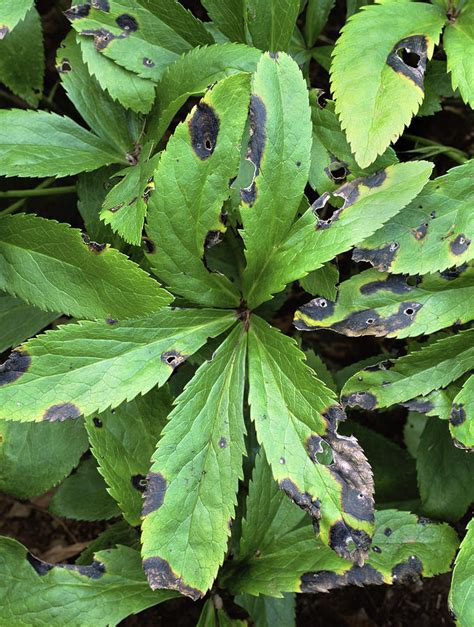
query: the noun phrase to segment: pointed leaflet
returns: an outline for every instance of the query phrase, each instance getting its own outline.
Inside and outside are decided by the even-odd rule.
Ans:
[[[183,55],[167,68],[157,86],[156,102],[147,120],[147,135],[149,139],[157,142],[162,136],[175,115],[190,96],[204,93],[210,85],[224,78],[228,75],[240,72],[254,72],[262,53],[257,49],[242,45],[228,43],[196,48]]]
[[[129,318],[143,316],[164,306],[172,300],[171,295],[132,261],[108,245],[96,243],[81,235],[80,231],[65,224],[27,214],[19,214],[0,218],[0,288],[38,307],[84,318]]]
[[[336,110],[360,167],[367,167],[399,136],[421,105],[424,96],[423,83],[426,62],[432,55],[446,18],[440,8],[427,4],[403,0],[399,2],[387,2],[366,7],[349,19],[336,43],[331,70],[331,83],[336,102]],[[415,67],[405,61],[407,54],[416,54]]]
[[[307,331],[326,328],[348,336],[357,336],[370,335],[402,338],[431,333],[454,324],[462,324],[471,320],[474,316],[472,304],[474,300],[474,264],[469,266],[457,276],[439,274],[425,275],[414,285],[409,285],[405,277],[381,273],[374,269],[370,269],[353,276],[339,285],[338,297],[333,301],[323,298],[315,298],[296,312],[294,322],[297,329]]]
[[[436,524],[425,521],[421,525],[415,516],[407,512],[388,510],[375,513],[375,534],[367,564],[361,567],[339,557],[314,536],[310,525],[298,511],[277,488],[267,464],[260,453],[257,457],[256,465],[249,488],[239,558],[228,564],[224,569],[223,583],[234,592],[280,596],[286,591],[303,592],[320,592],[346,585],[378,584],[417,581],[420,575],[429,577],[449,570],[452,559],[458,544],[456,533],[446,524]]]
[[[463,448],[474,450],[474,375],[471,375],[464,384],[461,390],[456,396],[453,401],[449,418],[450,422],[450,431],[452,436],[455,440],[456,445]]]
[[[378,229],[390,218],[396,214],[419,193],[428,180],[433,165],[423,161],[396,164],[368,177],[355,179],[339,188],[333,195],[337,199],[341,198],[345,201],[342,208],[334,211],[330,219],[321,221],[317,212],[327,204],[331,194],[324,194],[294,224],[286,238],[275,250],[273,256],[268,254],[268,263],[262,267],[259,279],[259,296],[253,304],[254,307],[271,298],[272,294],[282,291],[287,284],[304,276],[353,246]]]
[[[9,358],[0,368],[0,419],[27,421],[59,421],[115,407],[124,401],[147,392],[156,385],[163,385],[178,365],[204,345],[208,337],[215,337],[231,326],[235,320],[235,313],[215,310],[163,309],[147,317],[119,323],[113,320],[106,322],[85,322],[63,326],[31,340],[12,353]]]
[[[335,429],[338,420],[345,419],[343,411],[336,403],[333,395],[304,362],[304,355],[296,346],[294,340],[282,334],[257,317],[253,315],[249,334],[249,401],[258,439],[264,450],[276,480],[289,497],[310,514],[316,530],[321,524],[321,539],[340,555],[362,564],[367,556],[373,527],[373,480],[369,464],[355,439],[338,436]]]
[[[148,113],[153,104],[155,97],[155,84],[150,80],[142,78],[118,65],[103,55],[96,49],[92,40],[87,37],[82,37],[78,35],[77,40],[80,45],[83,58],[91,75],[95,77],[102,88],[108,92],[113,99],[118,101],[123,106],[137,113]]]
[[[474,213],[472,209],[472,200],[474,193],[474,159],[465,164],[451,169],[447,174],[427,183],[418,196],[398,214],[356,248],[353,253],[353,260],[358,261],[367,261],[380,270],[396,273],[423,274],[461,265],[474,257],[474,244],[470,244],[474,237]]]
[[[2,38],[2,10],[0,6],[0,81],[31,106],[37,107],[43,90],[44,60],[44,50],[40,16],[34,6],[29,10],[25,17],[6,38]]]
[[[172,591],[150,591],[142,571],[138,552],[125,546],[97,552],[91,565],[83,566],[64,564],[50,564],[37,558],[18,542],[3,536],[0,540],[0,575],[4,589],[8,591],[8,602],[2,603],[2,620],[9,625],[32,624],[57,625],[61,624],[105,626],[115,625],[127,616],[177,596]]]
[[[453,521],[459,520],[466,512],[474,500],[474,483],[472,479],[474,474],[474,456],[456,447],[450,435],[446,421],[431,418],[427,421],[420,438],[416,458],[417,476],[422,504],[421,513],[438,519]]]
[[[245,451],[244,434],[243,402],[247,335],[239,324],[217,350],[211,361],[203,364],[177,400],[158,445],[148,479],[143,511],[144,519],[142,525],[143,565],[151,587],[175,589],[194,599],[202,597],[211,586],[224,557],[237,498],[238,480],[242,478],[242,457]]]
[[[226,0],[226,3],[221,0],[202,0],[201,4],[204,6],[209,16],[218,29],[232,41],[246,43],[245,16],[245,12],[246,0]]]
[[[268,0],[246,0],[246,24],[254,46],[263,50],[269,50],[270,52],[287,51],[293,33],[300,8],[300,0],[273,0],[269,3]]]
[[[244,227],[243,234],[246,250],[247,266],[244,273],[244,295],[252,308],[267,299],[259,297],[262,291],[261,276],[271,260],[273,252],[287,235],[301,201],[309,171],[311,142],[311,123],[306,84],[296,63],[287,54],[267,55],[262,56],[253,79],[250,112],[250,140],[247,158],[255,167],[254,179],[249,187],[241,190],[242,203],[241,214]]]
[[[116,102],[103,90],[94,76],[91,76],[83,59],[74,31],[70,32],[57,52],[56,65],[63,86],[77,110],[93,131],[115,150],[124,157],[128,153],[132,153],[135,147],[134,143],[138,138],[136,131],[144,122],[139,122],[138,116],[132,112],[126,110]]]
[[[474,328],[441,339],[398,359],[380,363],[378,370],[372,367],[358,372],[347,381],[342,391],[342,401],[349,406],[359,406],[370,409],[387,407],[396,403],[401,403],[446,386],[472,368],[474,357]]]
[[[295,627],[296,623],[296,599],[294,593],[285,593],[282,598],[275,598],[263,595],[257,597],[249,594],[238,595],[234,600],[237,604],[245,609],[254,623],[260,627]]]
[[[56,313],[45,312],[29,305],[23,301],[5,293],[0,293],[0,327],[1,331],[0,340],[0,353],[11,347],[14,347],[37,333],[60,316]]]
[[[2,2],[2,6],[0,8],[0,40],[4,39],[15,27],[20,21],[24,19],[28,11],[34,5],[34,0],[11,0],[8,2]]]
[[[174,292],[200,304],[216,306],[237,306],[241,300],[238,291],[226,276],[216,273],[209,272],[203,262],[206,236],[226,231],[221,216],[222,204],[230,196],[229,179],[237,175],[240,153],[240,145],[247,116],[249,97],[249,77],[245,74],[238,74],[224,79],[212,88],[191,112],[185,122],[181,123],[168,143],[155,174],[155,190],[151,195],[149,203],[147,233],[153,244],[154,251],[149,257],[153,270]]]
[[[461,544],[460,550],[456,558],[449,597],[449,606],[453,613],[458,625],[463,625],[467,626],[473,624],[474,620],[474,518],[467,524],[467,533]]]
[[[92,6],[87,11],[81,6],[74,6],[65,13],[74,28],[81,36],[94,36],[94,46],[99,52],[120,65],[146,79],[158,80],[166,67],[176,59],[179,55],[197,45],[212,43],[212,38],[200,21],[175,0],[149,0],[140,3],[133,0],[110,0],[106,10]]]
[[[474,109],[474,70],[472,60],[474,56],[474,4],[469,0],[463,3],[458,3],[459,8],[452,9],[454,16],[450,19],[443,36],[443,43],[447,58],[447,65],[448,69],[451,74],[452,84],[454,89],[458,88],[464,101]]]
[[[99,464],[99,471],[103,476],[108,486],[109,493],[118,503],[126,520],[133,526],[140,525],[143,501],[142,497],[145,486],[145,479],[151,464],[151,458],[168,414],[171,410],[171,397],[168,389],[165,387],[161,389],[155,388],[143,396],[138,396],[128,403],[123,403],[114,409],[86,418],[86,426],[93,453]]]
[[[124,155],[109,146],[101,139],[84,129],[71,119],[43,111],[13,109],[0,111],[0,174],[6,176],[38,177],[53,176],[60,177],[93,170],[112,163],[126,163]]]

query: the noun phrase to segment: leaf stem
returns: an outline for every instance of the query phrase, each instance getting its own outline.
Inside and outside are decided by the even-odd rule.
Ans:
[[[26,201],[27,197],[44,195],[54,193],[54,189],[60,189],[62,188],[47,189],[56,181],[56,177],[51,177],[42,181],[37,187],[32,190],[12,190],[14,191],[21,192],[21,198],[2,211],[0,211],[0,216],[9,215],[22,208]],[[5,197],[18,197],[10,194],[9,196],[2,196]],[[7,194],[10,192],[0,192],[0,194]],[[36,194],[30,193],[32,192],[36,192]]]
[[[454,161],[460,164],[465,164],[468,160],[468,155],[462,151],[453,147],[449,146],[442,145],[435,141],[415,135],[405,133],[404,136],[405,138],[410,140],[421,145],[430,146],[435,146],[445,148],[445,154],[451,158]]]
[[[12,190],[0,192],[0,198],[26,198],[30,197],[54,195],[73,193],[77,190],[75,185],[71,185],[69,186],[65,186],[45,189],[38,186],[37,188],[21,190]]]

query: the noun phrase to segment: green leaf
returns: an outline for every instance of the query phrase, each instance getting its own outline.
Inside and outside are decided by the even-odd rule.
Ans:
[[[444,98],[454,96],[454,92],[452,88],[450,79],[445,61],[432,59],[427,65],[424,83],[425,95],[421,106],[417,114],[419,117],[432,115],[437,112],[442,110],[442,102]]]
[[[296,601],[294,593],[285,593],[282,598],[277,598],[261,595],[257,597],[249,594],[238,595],[234,600],[237,604],[245,609],[254,623],[260,627],[295,627],[296,623],[295,610]]]
[[[88,447],[87,437],[82,420],[52,424],[44,423],[40,425],[7,421],[0,421],[0,490],[21,499],[28,499],[42,494],[63,480],[79,462],[81,456]]]
[[[474,449],[474,375],[471,375],[464,384],[461,390],[456,396],[453,401],[450,416],[450,431],[452,436],[455,440],[455,444],[461,448]]]
[[[25,340],[35,335],[54,320],[60,316],[56,313],[45,312],[29,305],[23,301],[5,293],[0,293],[0,326],[1,330],[0,343],[0,353],[11,347],[15,347]]]
[[[117,100],[124,107],[138,113],[149,113],[155,98],[155,85],[152,81],[138,76],[113,62],[102,54],[96,49],[92,40],[86,37],[76,36],[80,45],[83,58],[91,75],[95,77],[102,88],[108,92],[112,99]]]
[[[239,324],[217,350],[212,360],[203,364],[177,400],[154,455],[145,496],[142,529],[142,552],[144,569],[151,587],[174,589],[194,599],[202,597],[211,586],[223,561],[237,498],[238,481],[243,478],[242,457],[245,451],[243,405],[247,335]]]
[[[334,264],[328,262],[321,267],[311,272],[306,276],[300,279],[300,285],[305,291],[313,295],[318,295],[328,299],[329,300],[335,300],[337,293],[337,285],[339,282],[339,272],[338,267]]]
[[[336,403],[333,394],[314,374],[304,362],[304,355],[296,346],[294,340],[280,333],[261,319],[253,315],[249,335],[249,402],[258,440],[264,449],[275,479],[288,496],[311,516],[316,529],[320,523],[321,540],[340,555],[362,564],[367,555],[373,528],[373,482],[370,468],[355,438],[340,438],[335,431],[337,421],[345,418],[343,411]]]
[[[368,562],[361,567],[339,557],[315,538],[310,525],[302,520],[302,514],[287,501],[272,479],[268,466],[259,454],[249,489],[246,518],[243,523],[242,554],[226,567],[223,582],[235,593],[262,594],[281,597],[283,592],[321,592],[346,585],[355,585],[416,582],[420,575],[428,577],[448,571],[458,544],[456,533],[446,524],[433,524],[426,520],[419,523],[417,517],[407,512],[388,510],[377,512],[375,517],[376,529]]]
[[[156,102],[148,118],[147,125],[147,138],[157,141],[161,138],[175,115],[190,96],[200,95],[206,91],[210,85],[232,74],[240,72],[253,72],[256,68],[261,55],[260,50],[242,45],[228,43],[196,48],[181,57],[167,68],[157,86],[157,95]],[[229,6],[227,2],[222,7]]]
[[[202,0],[201,4],[204,6],[209,16],[218,29],[232,41],[246,43],[245,12],[246,0],[227,0],[223,3],[222,0]]]
[[[228,278],[218,273],[209,272],[203,262],[204,251],[207,237],[224,232],[225,228],[221,218],[222,204],[230,196],[229,179],[237,175],[240,156],[240,145],[247,116],[249,97],[249,77],[244,73],[225,78],[211,89],[191,112],[185,121],[178,126],[161,157],[155,176],[155,190],[150,196],[147,226],[147,233],[153,244],[154,252],[148,256],[153,270],[175,293],[200,304],[216,306],[238,306],[241,298],[238,291]]]
[[[127,616],[177,596],[169,591],[152,592],[148,587],[141,568],[139,552],[127,547],[121,547],[96,553],[94,562],[88,566],[78,566],[67,564],[54,565],[42,561],[30,554],[24,546],[12,539],[4,537],[0,539],[0,573],[3,584],[8,590],[8,601],[2,609],[2,620],[12,625],[27,624],[32,621],[37,625],[59,625],[67,623],[73,625],[92,624],[97,627],[104,627],[117,624]]]
[[[5,290],[42,309],[58,311],[78,317],[91,318],[128,318],[142,316],[153,312],[169,303],[173,298],[133,262],[108,245],[99,244],[82,237],[79,229],[72,229],[66,224],[28,214],[18,214],[0,218],[0,288]]]
[[[472,64],[472,59],[474,55],[474,4],[467,0],[460,9],[456,9],[455,13],[457,14],[454,19],[450,19],[443,35],[443,43],[447,58],[447,65],[448,69],[451,74],[453,89],[459,88],[463,100],[474,109],[474,70]]]
[[[4,84],[14,93],[27,102],[30,106],[37,107],[43,90],[44,58],[43,40],[40,17],[35,8],[31,7],[22,20],[6,38],[1,36],[5,28],[0,8],[0,82]],[[25,3],[19,2],[20,5]]]
[[[107,224],[126,241],[132,244],[139,245],[141,241],[149,194],[154,187],[152,176],[161,156],[157,154],[149,160],[143,159],[133,166],[117,173],[117,176],[123,175],[123,177],[108,193],[103,204],[100,214],[101,219]]]
[[[241,190],[242,203],[241,214],[244,227],[243,238],[245,243],[247,266],[244,273],[244,296],[252,309],[267,299],[261,285],[261,276],[269,266],[273,252],[283,241],[289,230],[299,207],[306,183],[310,164],[311,132],[310,112],[306,84],[296,63],[286,54],[271,55],[266,53],[261,59],[253,78],[250,118],[251,136],[247,158],[252,162],[255,168],[254,178],[250,186]]]
[[[20,21],[24,19],[27,13],[32,7],[34,4],[34,0],[7,0],[7,2],[2,2],[2,6],[0,8],[0,40],[3,40],[15,27]]]
[[[471,304],[474,299],[474,264],[469,266],[456,278],[440,274],[424,275],[416,285],[409,285],[406,277],[381,273],[374,269],[370,269],[353,276],[339,285],[338,297],[334,302],[323,298],[316,298],[297,310],[294,320],[297,329],[307,331],[326,328],[348,336],[361,336],[370,335],[402,338],[432,333],[455,323],[460,324],[470,321],[474,316],[474,312]]]
[[[73,7],[65,13],[77,33],[83,36],[93,36],[95,49],[101,54],[141,77],[155,81],[159,80],[165,68],[181,54],[198,45],[212,43],[213,39],[200,21],[175,0],[146,0],[140,3],[134,0],[110,0],[106,10],[92,6],[87,13],[78,11],[78,7]]]
[[[312,48],[316,42],[319,36],[327,23],[329,15],[335,4],[335,0],[308,0],[304,30],[306,43],[307,48]]]
[[[207,338],[216,336],[228,329],[235,320],[234,312],[211,310],[163,309],[147,317],[114,324],[103,322],[84,322],[63,326],[29,341],[11,355],[0,371],[0,419],[27,421],[60,421],[116,407],[125,400],[129,401],[139,394],[144,394],[156,385],[163,385],[176,367],[205,343]]]
[[[97,536],[94,540],[92,540],[75,561],[75,565],[89,565],[94,558],[94,554],[98,551],[106,549],[114,549],[118,544],[136,549],[140,548],[139,534],[137,529],[129,525],[126,521],[122,519],[114,523],[109,523],[104,531]]]
[[[357,179],[342,186],[333,194],[336,198],[341,197],[345,201],[342,208],[335,211],[328,221],[319,219],[317,211],[325,205],[330,198],[330,194],[325,194],[313,204],[293,226],[286,238],[270,257],[259,278],[260,292],[256,305],[271,298],[271,294],[282,291],[287,284],[304,276],[353,246],[381,227],[383,223],[396,214],[419,193],[427,181],[433,166],[426,162],[415,162],[396,164],[376,174],[362,179]]]
[[[474,457],[456,447],[453,442],[446,422],[432,418],[427,421],[420,439],[416,458],[418,481],[422,503],[422,511],[425,515],[444,520],[456,521],[464,515],[469,506],[474,500],[474,485],[472,479],[474,471]]]
[[[366,7],[349,19],[336,43],[331,70],[331,82],[336,101],[336,110],[360,167],[367,167],[400,135],[420,106],[424,98],[423,79],[427,60],[431,58],[445,21],[445,16],[440,9],[432,5],[404,0],[403,2],[387,2]],[[414,67],[404,61],[403,56],[410,53],[418,55],[418,64]]]
[[[247,27],[253,43],[255,47],[265,51],[269,50],[270,52],[287,51],[293,33],[300,8],[300,4],[299,0],[273,0],[270,2],[267,0],[246,0],[246,19]]]
[[[65,479],[53,496],[49,505],[49,511],[58,516],[80,520],[92,521],[109,519],[120,515],[120,511],[116,503],[108,493],[106,484],[97,469],[96,462],[92,457],[80,463],[76,473]]]
[[[373,368],[362,370],[348,380],[344,386],[341,397],[344,403],[352,407],[357,405],[369,409],[388,407],[396,403],[401,403],[443,387],[456,380],[472,367],[474,356],[474,329],[440,339],[399,359],[382,362],[378,369]]]
[[[201,612],[197,626],[198,627],[247,627],[248,623],[245,621],[237,619],[231,619],[227,614],[223,608],[216,609],[217,601],[217,596],[215,603],[213,598],[209,598],[205,603]],[[219,604],[223,604],[221,600]]]
[[[393,149],[389,147],[384,154],[377,158],[374,163],[364,169],[359,167],[352,153],[345,134],[334,111],[334,103],[326,100],[326,106],[321,108],[317,100],[317,91],[313,90],[310,94],[310,100],[312,107],[313,137],[309,183],[320,195],[326,192],[332,192],[343,182],[350,181],[357,177],[369,176],[397,162],[397,157]]]
[[[138,138],[136,131],[139,125],[138,115],[126,110],[109,96],[101,87],[96,79],[90,75],[82,56],[80,48],[73,31],[70,32],[57,52],[56,61],[62,84],[67,94],[82,117],[96,134],[116,152],[126,158],[127,153],[132,153],[135,147],[134,143]]]
[[[447,174],[427,183],[418,196],[399,213],[353,251],[354,261],[368,261],[380,270],[396,273],[423,274],[461,265],[473,258],[474,250],[470,240],[474,238],[474,216],[471,210],[474,191],[474,159],[465,164],[451,169]]]
[[[133,526],[140,524],[143,501],[142,494],[145,488],[145,478],[150,468],[152,457],[167,415],[171,410],[171,397],[167,388],[160,389],[155,388],[143,396],[139,396],[128,403],[123,403],[116,408],[95,416],[89,416],[86,420],[86,426],[93,453],[99,465],[99,471],[103,476],[108,486],[108,492],[117,502],[126,520]]]
[[[0,110],[0,174],[7,176],[34,177],[56,176],[60,177],[93,170],[115,162],[125,163],[124,155],[111,148],[101,139],[84,129],[71,119],[43,111],[14,110]]]
[[[473,623],[474,619],[474,522],[472,519],[467,526],[467,533],[461,544],[460,550],[456,558],[449,597],[449,605],[454,615],[457,624],[467,626]]]

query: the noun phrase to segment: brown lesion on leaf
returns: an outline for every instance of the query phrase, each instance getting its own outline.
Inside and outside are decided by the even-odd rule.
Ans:
[[[147,57],[144,57],[142,62],[144,66],[148,68],[152,68],[155,67],[155,62],[151,59]]]
[[[266,124],[267,116],[265,104],[261,98],[255,94],[252,94],[249,108],[250,138],[246,158],[254,167],[254,172],[252,181],[248,187],[240,188],[240,194],[242,201],[251,206],[255,203],[257,195],[256,179],[260,172],[261,163],[267,140],[266,131]]]
[[[89,565],[59,564],[54,564],[41,560],[29,552],[27,552],[26,559],[40,577],[47,575],[53,568],[60,568],[62,569],[76,572],[90,579],[98,579],[102,577],[106,571],[105,565],[100,562],[95,560]]]
[[[166,493],[168,482],[161,473],[150,472],[147,476],[147,484],[144,496],[144,502],[142,511],[142,515],[145,516],[158,510],[163,504]]]
[[[318,533],[319,529],[319,520],[321,516],[321,510],[320,512],[321,503],[318,498],[314,499],[312,497],[308,492],[302,492],[294,482],[290,478],[286,478],[279,481],[279,486],[294,503],[309,514],[313,522],[313,526]]]
[[[417,398],[399,404],[404,407],[411,411],[416,411],[420,413],[426,413],[432,410],[434,406],[433,402],[427,399],[421,398]]]
[[[458,278],[462,273],[466,271],[469,267],[467,263],[460,265],[460,266],[449,268],[439,273],[440,277],[448,281],[454,280]]]
[[[144,493],[146,489],[147,485],[147,481],[145,476],[140,474],[136,474],[138,475],[133,475],[131,478],[131,483],[133,488],[138,491]]]
[[[339,404],[335,404],[322,411],[322,415],[326,422],[328,431],[335,432],[339,423],[347,420],[346,414],[343,408]]]
[[[103,426],[103,424],[99,417],[95,416],[93,419],[93,423],[96,428],[102,428]]]
[[[150,557],[143,560],[143,568],[147,577],[150,586],[152,590],[161,589],[165,589],[176,590],[182,594],[189,597],[195,601],[203,597],[205,592],[184,584],[182,578],[176,575],[168,562],[160,557]]]
[[[341,397],[341,401],[344,407],[359,407],[366,410],[371,411],[376,408],[377,404],[377,400],[376,396],[368,392],[361,391],[359,392],[355,392]]]
[[[410,291],[414,288],[408,284],[405,275],[388,275],[385,280],[372,281],[361,286],[360,291],[361,294],[372,294],[381,291],[389,291],[396,294],[402,294]]]
[[[329,545],[339,556],[354,562],[361,567],[367,557],[371,542],[371,538],[364,530],[356,529],[345,522],[341,519],[334,523],[330,530],[329,537]]]
[[[28,353],[20,348],[18,348],[12,352],[4,363],[0,365],[0,386],[11,383],[17,380],[30,368],[31,362],[31,358]]]
[[[149,237],[143,236],[142,239],[142,248],[145,250],[146,254],[150,255],[156,253],[156,245],[153,240],[152,241]]]
[[[413,236],[416,240],[420,240],[424,239],[427,233],[429,225],[427,222],[425,222],[421,224],[417,227],[410,230]]]
[[[82,30],[80,34],[84,36],[92,36],[94,39],[94,46],[96,50],[101,51],[105,49],[111,42],[117,38],[113,33],[104,28],[99,29],[86,29]]]
[[[110,4],[109,0],[92,0],[91,3],[92,7],[101,11],[105,12],[109,12],[110,10]]]
[[[347,162],[339,161],[335,156],[331,155],[331,162],[324,170],[329,179],[335,183],[343,183],[347,178],[350,172]]]
[[[186,360],[187,356],[181,354],[175,350],[172,350],[161,353],[161,361],[168,365],[174,370],[175,368]]]
[[[94,241],[92,241],[86,233],[83,233],[82,236],[83,241],[89,250],[91,252],[97,255],[98,255],[103,252],[107,248],[107,244],[100,244]]]
[[[370,585],[382,585],[384,581],[383,575],[368,563],[362,566],[354,565],[347,572],[340,574],[325,570],[305,573],[301,578],[300,588],[300,592],[315,593],[327,592],[333,589],[343,587],[349,585],[363,586]]]
[[[375,309],[366,309],[358,312],[354,312],[347,316],[343,320],[334,323],[327,328],[350,337],[354,337],[370,335],[381,337],[410,326],[414,321],[418,312],[423,306],[421,303],[409,301],[400,303],[399,307],[397,312],[384,318]]]
[[[322,297],[318,297],[313,299],[299,309],[302,315],[307,316],[313,320],[320,321],[332,316],[334,314],[335,306],[335,302],[329,300]],[[305,330],[309,331],[314,330],[313,326],[309,326],[303,319],[299,318],[294,321],[294,326],[299,330]]]
[[[423,565],[420,559],[416,556],[412,555],[405,561],[400,563],[393,567],[391,574],[392,576],[393,583],[414,584],[419,582],[423,571]]]
[[[379,270],[383,271],[387,271],[390,269],[393,262],[400,247],[398,242],[393,241],[380,248],[376,249],[371,249],[355,248],[352,255],[352,259],[356,262],[367,262]]]
[[[197,103],[194,113],[188,123],[192,148],[197,156],[202,160],[208,159],[213,153],[216,147],[219,133],[220,123],[219,119],[215,111],[211,106],[204,102]]]
[[[79,417],[82,413],[78,406],[70,402],[51,405],[44,413],[42,417],[42,421],[54,422],[58,421],[60,422],[64,421],[68,419],[74,419]]]
[[[65,58],[63,58],[56,66],[57,71],[61,74],[69,73],[72,69],[71,63],[70,63],[69,59]]]
[[[64,11],[64,15],[71,21],[76,19],[80,19],[85,18],[89,15],[91,8],[90,4],[83,4],[79,5],[73,5],[69,10]]]
[[[136,18],[131,15],[127,14],[122,14],[115,19],[117,26],[123,30],[128,33],[136,32],[139,28],[138,22],[137,22]]]
[[[412,81],[416,86],[423,90],[424,78],[427,60],[427,38],[423,35],[414,35],[405,38],[396,43],[392,50],[389,54],[386,61],[388,66],[398,73]]]
[[[464,423],[466,419],[466,413],[464,408],[464,404],[460,403],[461,404],[453,403],[450,414],[449,419],[450,424],[456,427]]]
[[[223,436],[221,436],[221,438],[219,440],[219,448],[221,449],[225,449],[228,445],[227,439]]]
[[[471,239],[467,238],[464,234],[460,234],[455,237],[455,239],[450,242],[449,247],[451,253],[457,256],[464,254],[468,249],[471,243]]]

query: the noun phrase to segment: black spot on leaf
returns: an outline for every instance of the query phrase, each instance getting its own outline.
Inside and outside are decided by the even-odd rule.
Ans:
[[[96,428],[102,428],[103,424],[101,420],[96,416],[93,419],[93,423]]]
[[[307,316],[316,321],[320,321],[332,316],[334,313],[335,303],[324,298],[319,297],[312,300],[298,310],[302,315]],[[313,327],[308,325],[303,319],[297,319],[293,322],[295,327],[300,330],[313,330]]]
[[[449,268],[439,273],[440,277],[448,281],[455,280],[464,272],[468,269],[468,265],[469,264],[465,263],[457,267]]]
[[[182,579],[175,574],[167,561],[159,557],[151,557],[143,560],[143,568],[147,577],[150,586],[153,590],[162,588],[176,590],[196,601],[204,595],[204,592],[186,585],[183,583]]]
[[[29,552],[25,555],[27,560],[34,569],[38,575],[43,576],[47,574],[54,566],[53,564],[45,562],[36,557]]]
[[[266,108],[261,98],[254,94],[251,97],[249,111],[250,133],[249,144],[246,159],[254,165],[254,172],[253,179],[250,185],[245,188],[241,188],[240,193],[242,200],[252,207],[256,199],[257,191],[255,179],[259,174],[263,155],[266,143],[266,118],[267,120]]]
[[[307,438],[305,443],[305,447],[308,454],[311,460],[316,463],[317,461],[317,453],[323,453],[322,438],[317,435],[312,435]]]
[[[380,171],[366,177],[362,179],[362,183],[367,187],[372,189],[373,188],[379,187],[386,181],[387,175],[385,170],[380,170]]]
[[[189,127],[191,139],[191,144],[194,151],[201,160],[209,158],[214,152],[217,142],[220,124],[219,119],[213,108],[201,101],[196,107],[195,111],[189,122]]]
[[[122,14],[116,18],[116,22],[119,27],[120,28],[128,32],[134,32],[138,30],[138,23],[136,19],[132,16],[127,14]]]
[[[384,535],[387,537],[391,536],[393,532],[391,528],[387,527],[384,530]]]
[[[330,571],[322,571],[306,573],[301,577],[301,592],[313,593],[326,592],[335,588],[339,588],[348,585],[364,586],[369,585],[382,585],[384,582],[382,574],[369,564],[362,566],[354,565],[351,569],[340,575]]]
[[[373,551],[378,554],[382,553],[382,549],[380,547],[373,545],[372,547],[372,551]]]
[[[78,565],[64,564],[58,565],[67,570],[75,571],[82,575],[91,579],[98,579],[102,577],[106,570],[105,565],[95,560],[89,565]]]
[[[414,288],[407,284],[405,276],[399,275],[389,275],[385,280],[373,281],[361,286],[360,291],[363,294],[372,294],[381,291],[389,291],[396,294],[402,294],[410,291]]]
[[[83,4],[79,5],[73,6],[69,9],[64,12],[64,13],[69,20],[81,19],[87,17],[89,13],[91,8],[90,4]]]
[[[331,527],[329,537],[329,545],[338,555],[344,558],[355,562],[361,566],[366,558],[371,542],[370,536],[364,531],[353,528],[342,520],[339,520]]]
[[[400,404],[411,411],[416,411],[422,413],[426,413],[432,410],[434,406],[432,402],[422,398],[417,399],[413,399]]]
[[[363,310],[359,312],[355,312],[347,316],[342,321],[332,324],[329,328],[336,332],[349,336],[357,336],[372,335],[382,337],[411,325],[416,317],[417,313],[422,307],[422,303],[410,302],[402,302],[399,307],[397,312],[383,319],[375,310],[371,309]]]
[[[223,449],[227,447],[227,441],[225,437],[223,436],[222,436],[219,441],[219,446],[222,450]]]
[[[427,56],[427,41],[425,36],[421,35],[415,35],[402,39],[397,43],[389,54],[386,62],[393,70],[409,79],[423,91],[424,76],[426,68]]]
[[[43,420],[51,422],[59,421],[61,422],[67,419],[73,419],[77,418],[82,414],[81,410],[77,406],[72,403],[62,403],[60,404],[53,405],[46,410],[43,415]]]
[[[460,255],[466,252],[471,243],[471,240],[467,238],[464,234],[459,234],[449,245],[451,252],[455,255]]]
[[[145,250],[147,254],[154,254],[156,251],[156,246],[155,244],[150,238],[146,237],[142,237],[142,245]]]
[[[110,5],[109,0],[92,0],[92,6],[97,9],[105,12],[109,12],[110,10]]]
[[[103,29],[84,29],[80,34],[84,36],[94,36],[94,45],[97,50],[100,51],[104,50],[109,44],[112,41],[116,39],[116,36],[108,30],[101,28]]]
[[[84,242],[88,248],[90,252],[94,253],[95,254],[99,254],[103,252],[107,247],[107,244],[100,244],[94,241],[91,241],[88,235],[86,234],[82,234],[82,237]]]
[[[10,32],[10,28],[9,27],[5,25],[1,25],[0,28],[0,40],[4,39],[9,32]]]
[[[377,249],[369,249],[355,248],[352,255],[353,260],[357,262],[368,262],[381,271],[385,271],[389,270],[399,248],[399,244],[396,242],[392,242],[381,248]]]
[[[346,396],[342,396],[341,400],[344,406],[353,407],[357,406],[370,411],[374,409],[377,405],[377,401],[376,397],[372,394],[368,392],[355,392]]]
[[[449,420],[452,426],[458,426],[464,423],[466,419],[466,414],[463,403],[458,404],[454,402],[451,409]]]
[[[359,520],[366,521],[374,521],[374,505],[373,498],[356,489],[350,487],[346,481],[342,480],[342,503],[344,512],[351,515]],[[336,471],[333,471],[333,475],[337,475]]]
[[[149,58],[148,57],[144,57],[143,60],[143,65],[146,67],[150,68],[155,67],[155,63]]]
[[[69,60],[65,58],[61,60],[61,62],[56,66],[58,73],[63,74],[67,73],[71,71],[72,67]]]
[[[105,323],[111,326],[115,326],[118,322],[116,319],[112,318],[107,318]]]
[[[279,481],[279,486],[291,500],[310,515],[313,520],[313,524],[318,523],[320,516],[320,503],[319,499],[313,500],[310,494],[306,492],[304,493],[299,490],[295,483],[288,478]]]
[[[423,223],[418,226],[418,227],[411,230],[412,234],[415,238],[415,239],[419,240],[423,239],[426,235],[428,230],[428,223]]]
[[[159,509],[163,503],[165,496],[168,484],[165,478],[159,473],[150,472],[147,477],[147,486],[145,492],[143,509],[142,510],[142,515],[145,516]]]
[[[174,350],[173,350],[162,353],[161,358],[162,361],[174,369],[179,365],[185,361],[186,357]]]
[[[332,405],[322,414],[327,423],[329,432],[335,432],[337,428],[338,423],[347,420],[346,413],[340,405]]]
[[[140,492],[145,492],[147,485],[146,477],[140,474],[138,474],[131,477],[131,481],[132,485],[133,488]]]
[[[394,583],[410,584],[417,583],[419,580],[423,570],[423,565],[419,558],[413,555],[409,557],[406,561],[395,566],[392,570],[392,576]]]
[[[345,181],[347,177],[350,172],[347,163],[340,161],[333,157],[330,165],[323,170],[327,175],[330,180],[336,183],[341,183]]]
[[[0,386],[16,381],[29,369],[31,362],[31,358],[27,353],[20,350],[15,350],[10,355],[6,361],[0,366]]]

